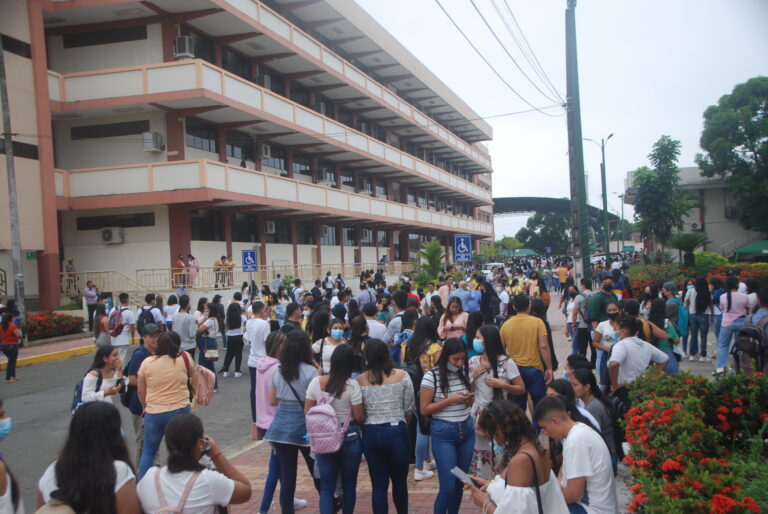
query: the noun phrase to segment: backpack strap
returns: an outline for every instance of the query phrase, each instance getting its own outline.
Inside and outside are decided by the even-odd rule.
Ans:
[[[197,470],[189,479],[181,496],[179,502],[173,512],[178,513],[182,512],[188,497],[193,487],[202,472]],[[162,468],[159,468],[155,474],[155,484],[161,511],[169,509],[167,503],[166,499],[161,486],[160,473]]]
[[[537,501],[538,507],[538,513],[543,514],[543,507],[539,483],[538,472],[533,457],[527,452],[520,452],[525,454],[529,459],[532,465],[534,483]],[[506,475],[505,477],[505,486],[506,484]]]

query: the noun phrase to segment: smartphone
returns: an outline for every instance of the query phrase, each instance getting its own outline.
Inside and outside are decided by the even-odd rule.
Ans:
[[[211,448],[211,446],[210,442],[206,436],[205,440],[205,444],[203,450],[203,454],[206,455],[210,452]]]
[[[464,483],[469,482],[473,483],[476,487],[480,488],[483,484],[480,483],[474,479],[461,469],[457,466],[453,467],[450,472],[458,479]]]

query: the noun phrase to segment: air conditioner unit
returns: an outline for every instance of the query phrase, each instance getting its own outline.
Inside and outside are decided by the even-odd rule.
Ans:
[[[155,132],[143,132],[143,150],[146,152],[161,152],[165,149],[164,140],[162,134]]]
[[[366,241],[370,241],[372,238],[372,231],[369,229],[363,228],[365,229],[361,229],[360,234],[360,239]]]
[[[690,225],[690,229],[693,231],[698,231],[702,230],[701,224],[698,222],[692,222]]]
[[[322,238],[328,237],[329,233],[329,227],[326,225],[321,225],[320,228],[320,237],[324,237]]]
[[[734,206],[727,206],[726,205],[724,214],[726,218],[731,219],[736,217],[736,210]]]
[[[271,147],[269,144],[263,143],[259,143],[258,146],[259,159],[266,159],[271,158]]]
[[[109,227],[101,229],[101,241],[106,244],[120,244],[124,242],[123,227]]]
[[[174,56],[176,59],[193,58],[195,57],[194,52],[194,43],[193,39],[189,36],[178,36],[175,38],[174,51]]]
[[[274,221],[266,221],[265,224],[265,234],[275,234],[276,232],[276,225]]]

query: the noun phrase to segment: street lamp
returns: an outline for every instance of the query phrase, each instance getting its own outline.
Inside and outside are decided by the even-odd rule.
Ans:
[[[604,225],[605,234],[604,241],[605,260],[608,262],[609,254],[609,237],[610,235],[608,221],[608,213],[606,185],[605,147],[607,142],[615,134],[611,133],[607,137],[600,140],[600,142],[589,138],[584,138],[585,140],[590,141],[600,146],[602,159],[601,166],[602,195],[603,203]]]
[[[621,225],[621,229],[620,234],[621,232],[622,248],[624,245],[625,238],[624,229],[624,203],[625,194],[621,194],[615,192],[611,193],[615,195],[621,200],[621,219],[620,221]]]

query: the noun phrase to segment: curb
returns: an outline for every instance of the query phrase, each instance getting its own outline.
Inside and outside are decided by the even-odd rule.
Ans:
[[[96,350],[96,346],[92,344],[86,346],[78,347],[60,351],[42,354],[18,359],[16,366],[21,367],[62,360],[72,357],[94,353]],[[7,367],[7,361],[0,363],[0,370],[5,370]]]
[[[85,338],[92,337],[92,332],[81,332],[79,333],[71,334],[49,338],[44,339],[40,339],[32,341],[26,341],[25,344],[27,346],[37,346],[52,343]]]

